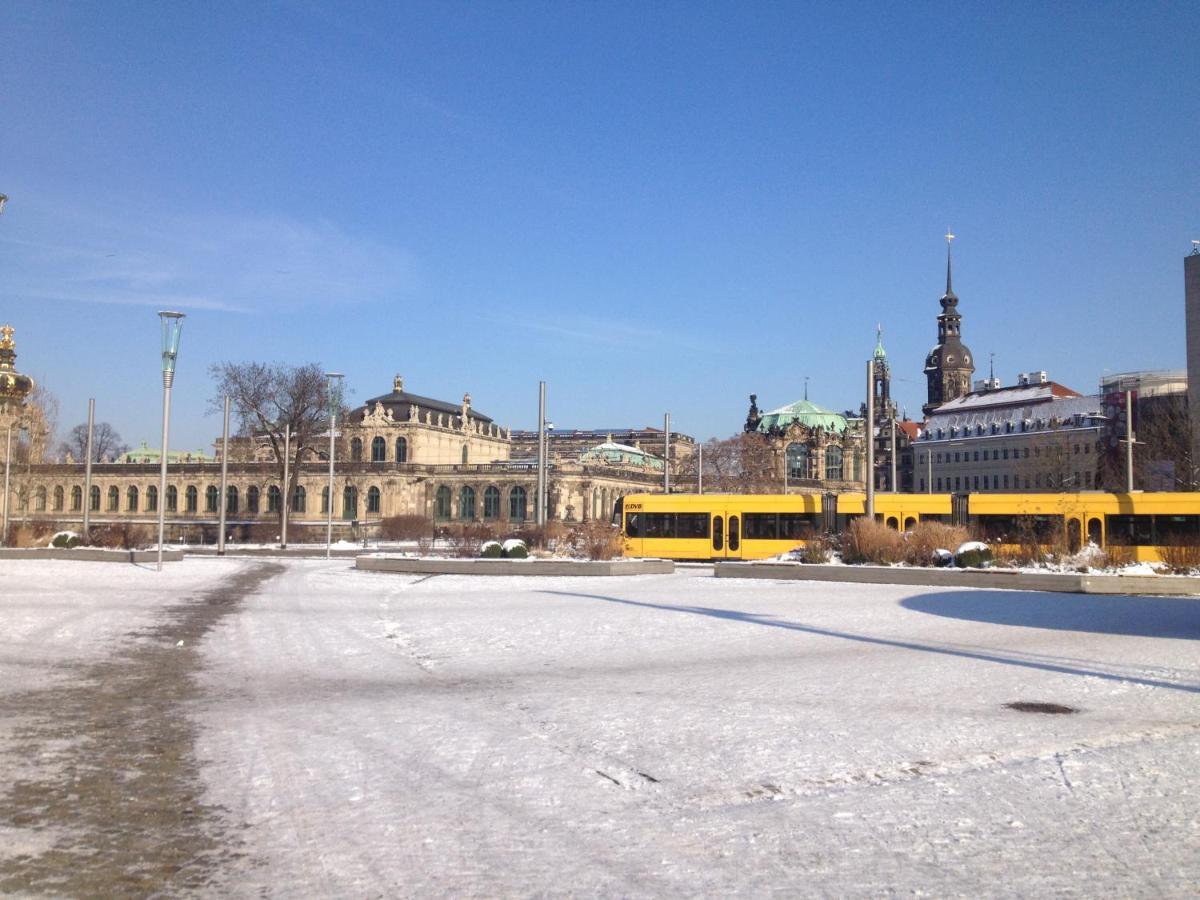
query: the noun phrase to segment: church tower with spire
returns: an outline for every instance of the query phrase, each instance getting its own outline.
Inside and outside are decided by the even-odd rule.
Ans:
[[[971,351],[961,342],[961,317],[957,310],[958,299],[952,288],[952,263],[950,245],[955,236],[948,231],[946,235],[947,245],[947,263],[946,290],[940,301],[943,312],[938,316],[938,343],[927,355],[924,371],[927,379],[927,390],[928,402],[921,407],[926,417],[944,403],[969,393],[974,367]]]

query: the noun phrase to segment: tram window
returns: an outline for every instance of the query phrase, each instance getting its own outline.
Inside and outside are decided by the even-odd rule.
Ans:
[[[1031,539],[1041,543],[1050,542],[1060,535],[1063,526],[1061,516],[1045,515],[1008,516],[1004,515],[981,515],[974,517],[974,524],[981,534],[983,540],[1007,543],[1020,543]]]
[[[797,540],[806,539],[812,536],[814,529],[813,517],[807,514],[798,514],[787,513],[779,515],[779,539]]]
[[[673,515],[669,513],[644,513],[642,525],[643,529],[643,536],[647,538],[662,538],[673,537],[674,528]]]
[[[745,539],[778,539],[778,518],[776,514],[752,513],[746,513],[743,517],[743,530]]]
[[[626,523],[625,532],[628,537],[635,538],[641,536],[641,514],[637,513],[628,513],[626,516]]]
[[[1117,544],[1142,545],[1154,545],[1154,517],[1149,515],[1108,515],[1106,519],[1106,532],[1110,543]]]
[[[1181,515],[1173,516],[1162,515],[1154,517],[1156,543],[1160,545],[1173,546],[1192,544],[1200,537],[1200,516],[1192,515]]]
[[[675,515],[676,523],[676,537],[683,538],[707,538],[709,534],[709,513],[681,513]]]

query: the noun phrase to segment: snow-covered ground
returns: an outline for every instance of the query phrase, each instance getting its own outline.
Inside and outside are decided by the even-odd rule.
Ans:
[[[292,895],[388,893],[476,895],[560,893],[620,895],[929,892],[996,893],[1184,893],[1197,883],[1197,799],[1200,604],[1184,601],[719,580],[698,569],[671,577],[527,579],[412,578],[356,572],[344,565],[298,563],[210,637],[202,752],[209,791],[241,823],[250,855],[265,862],[244,872],[241,887]],[[1003,708],[1023,699],[1079,707],[1075,716],[1032,715]]]
[[[186,559],[181,562],[167,562],[160,574],[153,563],[137,564],[40,560],[0,560],[0,695],[42,687],[66,675],[64,665],[85,663],[107,657],[124,637],[155,623],[164,608],[198,591],[215,586],[231,574],[248,566],[245,561]]]
[[[1191,895],[1200,879],[1200,601],[716,579],[704,568],[634,578],[429,578],[358,572],[346,561],[294,560],[203,638],[199,699],[189,700],[206,803],[218,809],[242,857],[224,862],[212,890],[240,896],[782,895]],[[61,639],[48,611],[45,630],[26,625],[26,657],[82,651]],[[5,588],[74,572],[66,563],[48,569],[0,570]],[[1030,714],[1004,708],[1020,700],[1078,707],[1072,715]],[[181,580],[207,567],[254,564],[202,559],[171,571]],[[122,606],[123,623],[135,628],[152,610],[152,603]],[[90,601],[129,593],[106,580]],[[12,616],[0,593],[0,626]]]

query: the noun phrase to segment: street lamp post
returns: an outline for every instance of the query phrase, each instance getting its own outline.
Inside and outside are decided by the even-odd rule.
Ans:
[[[328,385],[327,389],[330,415],[330,432],[328,488],[327,527],[327,559],[331,558],[333,512],[334,502],[334,471],[336,420],[340,399],[340,390],[335,390],[335,384],[344,377],[341,373],[327,372],[326,376]]]
[[[283,493],[281,536],[281,549],[287,549],[287,539],[289,508],[291,500],[290,481],[290,423],[285,425],[284,448]]]
[[[227,394],[224,399],[221,477],[218,545],[217,554],[221,556],[225,555],[226,529],[228,506],[228,465],[230,416],[231,398]]]
[[[10,513],[10,470],[12,450],[12,435],[14,422],[10,422],[7,429],[7,442],[5,459],[4,482],[3,526],[0,535],[0,543],[8,547],[8,536]],[[16,426],[18,430],[18,439],[20,439],[20,433],[29,431],[24,423],[16,422]]]
[[[82,533],[82,540],[85,546],[90,542],[90,515],[91,499],[94,419],[95,399],[89,397],[88,408],[87,433],[85,451],[85,476]],[[160,503],[165,502],[164,498],[160,497]]]
[[[157,571],[162,571],[165,522],[169,429],[170,398],[181,334],[183,313],[172,311],[159,311],[162,340],[162,370],[164,394],[163,405],[163,419],[160,469]]]
[[[866,518],[870,521],[874,521],[875,513],[875,440],[874,417],[874,359],[867,362],[867,403],[865,429],[867,456],[867,471],[865,505]]]
[[[544,525],[546,520],[545,510],[546,476],[546,436],[545,403],[546,388],[545,381],[539,381],[539,390],[538,434],[535,521],[538,526]]]

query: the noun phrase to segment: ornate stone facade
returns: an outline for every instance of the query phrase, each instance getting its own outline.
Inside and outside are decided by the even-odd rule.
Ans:
[[[488,522],[506,529],[535,521],[536,468],[529,460],[511,458],[511,432],[473,408],[468,394],[459,405],[406,393],[398,375],[390,393],[373,398],[351,412],[335,443],[334,518],[336,536],[362,538],[377,532],[384,517],[414,514],[447,523]],[[54,521],[67,528],[78,528],[87,502],[92,525],[157,523],[159,467],[155,463],[94,464],[90,497],[84,497],[84,466],[78,463],[31,465],[14,474],[13,505],[14,519]],[[626,493],[662,490],[662,469],[613,461],[601,454],[598,458],[555,456],[548,465],[548,518],[569,521],[609,520],[617,498]],[[231,443],[225,504],[230,532],[256,525],[276,531],[282,499],[279,471],[269,444],[244,439]],[[169,462],[165,510],[170,538],[196,539],[198,533],[213,537],[220,510],[220,462],[174,462]],[[289,520],[289,537],[296,542],[323,538],[328,514],[328,458],[316,456],[301,464]]]
[[[774,452],[774,464],[780,489],[795,492],[837,490],[860,490],[864,488],[865,450],[863,422],[823,408],[805,399],[766,413],[759,413],[756,395],[750,395],[751,404],[744,431],[763,436]]]

